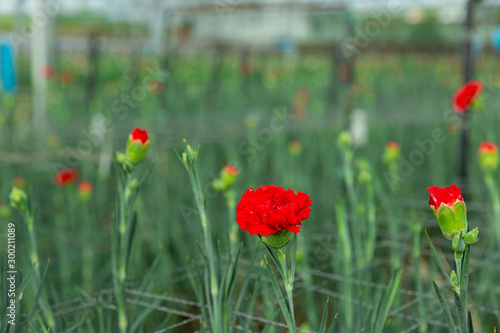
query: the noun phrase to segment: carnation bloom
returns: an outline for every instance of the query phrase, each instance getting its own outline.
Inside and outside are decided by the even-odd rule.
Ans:
[[[244,193],[236,209],[237,214],[236,219],[241,229],[248,231],[250,235],[254,235],[259,234],[263,237],[284,231],[296,233],[300,232],[301,222],[310,216],[310,206],[312,202],[307,194],[299,191],[296,195],[291,189],[286,190],[282,187],[271,185],[266,185],[260,187],[255,190],[251,188]]]
[[[477,81],[471,81],[467,83],[461,87],[454,93],[452,101],[453,107],[456,112],[460,113],[464,113],[471,105],[475,101],[477,97],[481,92],[484,87],[483,82],[475,80]]]
[[[63,187],[77,180],[79,176],[79,174],[76,170],[69,168],[65,169],[64,169],[57,172],[54,177],[54,181],[57,186]]]
[[[466,207],[460,189],[455,185],[451,185],[444,188],[435,187],[437,186],[427,187],[430,195],[429,203],[436,217],[442,231],[446,238],[453,240],[453,234],[457,232],[467,232],[467,226]]]

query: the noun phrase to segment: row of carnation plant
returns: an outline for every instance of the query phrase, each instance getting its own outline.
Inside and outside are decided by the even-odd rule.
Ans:
[[[201,156],[200,147],[194,148],[184,140],[184,150],[175,153],[187,172],[198,214],[202,235],[198,257],[189,259],[186,264],[186,270],[200,310],[200,332],[225,332],[249,330],[249,321],[242,319],[256,307],[262,279],[268,282],[287,328],[292,333],[307,329],[295,313],[296,307],[294,294],[298,264],[297,255],[301,242],[303,224],[311,215],[312,200],[306,193],[274,185],[266,185],[246,190],[239,200],[233,187],[241,171],[233,165],[226,165],[210,185],[224,197],[227,208],[227,230],[216,230],[207,209],[207,201],[202,179],[197,164]],[[131,263],[138,220],[135,208],[140,189],[154,166],[145,159],[150,143],[147,130],[136,128],[129,135],[125,152],[116,152],[117,188],[116,210],[111,229],[111,269],[110,274],[114,319],[100,323],[100,327],[114,327],[121,333],[140,332],[152,311],[153,307],[144,307],[134,312],[127,297]],[[375,192],[378,185],[368,162],[355,157],[349,132],[341,132],[337,142],[343,161],[341,173],[347,201],[335,204],[336,230],[343,261],[332,260],[334,269],[339,269],[348,279],[371,278],[360,273],[373,262],[380,222],[377,218],[375,206]],[[444,237],[448,241],[455,260],[455,269],[447,271],[433,243],[426,233],[432,254],[454,296],[456,315],[455,320],[444,293],[433,279],[432,283],[450,332],[474,333],[472,318],[467,301],[471,247],[479,240],[479,228],[471,228],[467,218],[466,205],[459,187],[451,185],[443,188],[433,186],[428,188],[430,196],[429,203]],[[397,291],[402,275],[401,263],[403,259],[398,251],[390,251],[393,273],[382,292],[370,298],[376,300],[362,320],[357,319],[352,299],[367,290],[357,289],[351,282],[341,285],[350,301],[333,306],[338,313],[332,316],[329,298],[324,300],[324,308],[308,310],[319,314],[317,323],[309,323],[308,328],[322,333],[333,332],[339,317],[341,330],[352,332],[365,328],[370,332],[379,333],[384,331],[391,306],[397,301]],[[34,292],[38,309],[27,316],[26,321],[37,320],[41,332],[63,331],[64,323],[56,321],[50,302],[49,288],[45,286],[51,263],[41,263],[35,227],[36,212],[28,191],[14,186],[10,195],[11,205],[21,213],[27,233],[27,247],[31,271],[23,276],[16,298],[21,304],[24,290],[30,286]],[[479,163],[492,201],[494,233],[500,245],[500,197],[495,175],[499,164],[499,154],[497,144],[484,141],[478,148]],[[87,242],[82,248],[82,271],[83,289],[91,290],[94,266],[94,245]],[[456,95],[456,112],[464,112],[472,105],[480,105],[477,96],[483,86],[474,82]],[[392,141],[387,144],[383,160],[390,172],[397,173],[401,147],[399,143]],[[54,180],[57,186],[66,187],[79,179],[79,173],[71,168],[56,173]],[[81,203],[87,202],[92,194],[93,184],[87,180],[78,184],[78,197]],[[243,245],[254,241],[260,245],[247,250],[252,259],[241,279]],[[389,238],[396,239],[402,227],[396,221],[398,217],[390,217],[388,223]],[[421,226],[413,226],[415,250],[413,260],[419,259]],[[92,229],[87,225],[82,230],[83,239],[93,239]],[[268,330],[277,318],[271,312],[263,326]],[[66,272],[61,266],[61,280],[71,279],[71,272]],[[252,236],[252,240],[244,240],[238,228]],[[58,249],[60,257],[67,256],[66,249],[62,247]],[[416,281],[416,290],[422,293],[422,281]],[[260,267],[258,257],[262,248],[265,252]],[[392,192],[398,194],[398,182],[392,185]],[[1,332],[7,332],[7,327],[2,320]],[[425,326],[420,326],[420,332],[425,331]],[[62,222],[58,227],[67,228]],[[310,278],[305,271],[303,278]],[[145,291],[148,283],[142,283]],[[260,274],[264,270],[266,279]]]

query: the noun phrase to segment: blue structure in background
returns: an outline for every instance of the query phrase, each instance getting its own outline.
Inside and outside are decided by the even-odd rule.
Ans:
[[[500,52],[500,26],[497,26],[494,30],[492,36],[492,44],[495,49],[496,50]]]
[[[12,46],[9,41],[6,40],[1,42],[0,47],[0,78],[2,83],[3,91],[8,93],[12,93],[16,92],[17,88],[17,81],[15,69],[15,65],[14,50]]]
[[[283,37],[281,38],[280,38],[276,41],[275,46],[278,51],[282,53],[289,53],[295,51],[296,45],[295,47],[295,43],[293,39],[288,37]]]

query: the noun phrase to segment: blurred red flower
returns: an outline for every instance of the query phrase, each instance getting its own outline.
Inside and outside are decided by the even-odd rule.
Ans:
[[[392,150],[398,150],[400,149],[400,145],[399,142],[395,141],[388,141],[386,144],[386,148]]]
[[[477,81],[471,81],[467,83],[461,87],[454,93],[452,101],[453,106],[454,110],[458,113],[462,113],[466,112],[471,105],[484,88],[483,82],[475,80]]]
[[[228,164],[223,168],[223,173],[224,171],[228,174],[234,176],[239,174],[239,169],[235,166]]]
[[[439,208],[443,204],[444,204],[452,208],[454,204],[458,201],[464,202],[461,193],[461,189],[455,185],[451,185],[444,188],[440,188],[436,186],[429,187],[427,188],[430,194],[429,205],[433,206],[436,212]]]
[[[140,140],[143,146],[148,140],[148,134],[147,130],[141,129],[137,127],[135,127],[135,128],[130,134],[132,141]]]
[[[81,181],[78,185],[78,191],[81,193],[88,193],[92,192],[93,188],[93,183],[89,181]]]
[[[75,75],[73,71],[66,69],[62,70],[61,70],[58,75],[59,82],[62,84],[71,84],[75,79]]]
[[[478,153],[483,154],[483,153],[488,154],[494,153],[494,152],[498,151],[498,147],[495,143],[489,142],[482,142],[479,147],[478,149]]]
[[[57,186],[63,187],[77,180],[79,176],[79,174],[76,170],[69,168],[65,169],[64,169],[57,172],[54,177],[54,181]]]
[[[53,78],[56,73],[56,71],[54,67],[50,65],[44,65],[41,70],[41,74],[43,78],[48,79]]]
[[[254,235],[259,234],[263,237],[286,230],[295,233],[300,232],[301,222],[310,216],[310,206],[312,202],[307,194],[299,191],[296,195],[291,189],[286,190],[282,187],[271,185],[260,186],[257,190],[249,189],[244,193],[236,208],[237,215],[236,220],[242,230],[248,231],[250,235]]]
[[[153,80],[149,82],[148,87],[149,91],[154,94],[159,94],[163,89],[163,85],[161,81],[157,80]]]

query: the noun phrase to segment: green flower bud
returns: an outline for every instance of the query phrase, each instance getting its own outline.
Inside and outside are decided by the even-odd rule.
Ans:
[[[453,288],[456,289],[454,288],[459,288],[459,280],[457,276],[455,271],[453,269],[450,275],[450,279],[453,284]]]
[[[400,155],[400,145],[398,142],[394,141],[390,141],[386,144],[383,158],[383,162],[388,166],[394,165],[398,162]]]
[[[233,185],[237,178],[239,174],[239,171],[237,167],[227,164],[222,170],[219,178],[214,180],[212,184],[215,190],[222,192],[226,191]]]
[[[16,187],[13,187],[11,192],[10,195],[10,202],[12,207],[17,208],[24,212],[27,212],[27,202],[28,198],[26,192],[23,190]]]
[[[499,154],[498,147],[496,144],[489,142],[482,142],[479,147],[478,151],[479,163],[482,170],[487,173],[491,173],[497,170],[499,163],[500,159]]]
[[[465,243],[469,245],[472,244],[474,244],[479,239],[478,236],[478,229],[476,226],[476,228],[472,230],[465,234],[463,238]]]
[[[145,137],[140,137],[136,138],[132,135],[135,131],[130,134],[128,141],[125,154],[128,161],[132,162],[132,164],[137,164],[141,162],[144,158],[149,146],[149,140],[146,133],[146,141],[143,141]]]
[[[350,133],[347,131],[342,131],[339,135],[337,139],[337,146],[342,149],[346,149],[350,148],[352,141]]]

